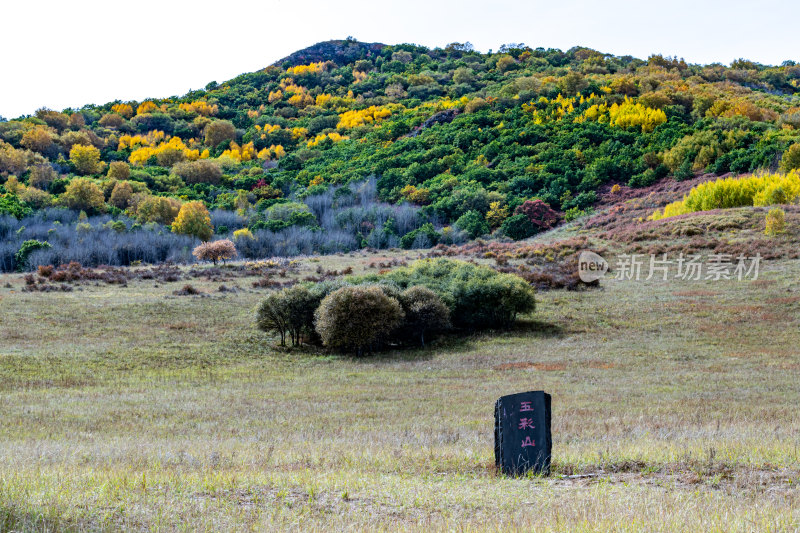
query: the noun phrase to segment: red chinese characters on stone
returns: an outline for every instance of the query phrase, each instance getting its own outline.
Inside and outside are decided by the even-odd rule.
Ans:
[[[525,417],[520,419],[519,422],[518,429],[534,429],[534,419]],[[520,412],[533,412],[534,410],[530,402],[521,402],[520,407]],[[530,436],[526,436],[522,442],[521,447],[535,446],[535,441],[532,440]]]
[[[524,429],[528,428],[533,429],[536,427],[533,424],[533,419],[529,418],[522,418],[521,420],[520,418],[518,429]]]

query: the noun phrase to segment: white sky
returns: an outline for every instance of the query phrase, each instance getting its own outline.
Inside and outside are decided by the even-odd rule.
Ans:
[[[649,3],[614,0],[445,1],[425,0],[386,1],[370,0],[252,0],[201,2],[138,0],[123,2],[113,0],[2,0],[0,4],[0,115],[13,118],[44,106],[59,110],[91,103],[180,95],[214,80],[221,82],[244,72],[255,71],[297,50],[323,40],[352,36],[362,41],[392,44],[410,42],[431,47],[469,40],[482,52],[511,42],[566,50],[577,44],[616,54],[645,58],[652,53],[676,55],[692,63],[729,62],[739,57],[774,65],[790,58],[800,63],[800,3],[796,0],[727,1],[672,0]]]

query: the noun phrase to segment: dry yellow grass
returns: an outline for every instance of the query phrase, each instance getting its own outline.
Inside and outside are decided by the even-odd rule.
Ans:
[[[242,292],[217,293],[218,281],[191,281],[209,297],[172,296],[183,283],[131,282],[128,287],[83,285],[71,293],[23,293],[21,276],[0,276],[0,314],[0,530],[360,530],[779,531],[800,529],[800,419],[798,264],[771,263],[759,282],[604,282],[601,291],[540,293],[537,312],[512,331],[438,340],[425,350],[400,351],[361,360],[308,350],[282,351],[253,325],[253,310],[264,293],[241,281]],[[493,472],[492,402],[502,394],[542,388],[553,395],[553,477],[509,480]],[[358,271],[374,258],[355,256],[304,260],[300,275],[353,265]]]

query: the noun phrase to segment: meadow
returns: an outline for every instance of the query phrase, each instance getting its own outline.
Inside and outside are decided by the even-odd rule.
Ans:
[[[599,288],[579,291],[553,290],[537,294],[537,310],[511,330],[440,338],[423,349],[390,351],[362,359],[334,354],[315,348],[284,349],[254,326],[255,308],[267,292],[247,279],[225,274],[190,279],[199,295],[175,295],[186,282],[131,278],[126,284],[78,281],[71,292],[26,292],[23,274],[0,275],[0,530],[146,530],[169,531],[285,530],[334,531],[346,530],[795,531],[800,527],[800,391],[799,264],[782,258],[765,264],[757,281],[617,281],[609,274]],[[495,472],[493,452],[493,402],[501,395],[540,388],[553,395],[553,471],[551,477],[507,478]],[[415,252],[302,257],[288,276],[305,277],[322,269],[367,272],[370,263],[416,257]]]

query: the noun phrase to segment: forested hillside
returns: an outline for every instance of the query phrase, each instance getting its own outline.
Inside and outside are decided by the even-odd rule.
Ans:
[[[362,247],[424,247],[440,242],[453,243],[492,233],[519,239],[592,210],[600,191],[619,183],[641,188],[667,177],[683,181],[702,171],[718,174],[799,168],[800,160],[800,65],[763,66],[740,58],[729,65],[690,65],[677,58],[614,56],[586,48],[565,51],[509,45],[489,54],[478,53],[467,43],[432,49],[411,45],[365,44],[350,39],[316,44],[266,68],[174,98],[110,103],[60,111],[41,109],[33,116],[0,122],[0,269],[68,260],[110,264],[187,258],[191,242],[213,230],[217,236],[234,236],[249,256],[347,250]],[[40,242],[20,257],[20,246],[31,239]]]

